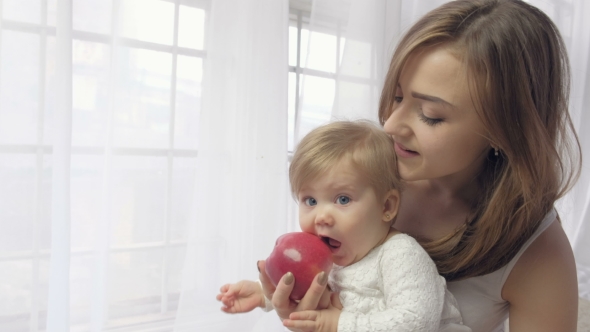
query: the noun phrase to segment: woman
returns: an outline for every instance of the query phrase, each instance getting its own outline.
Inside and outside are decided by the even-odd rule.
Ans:
[[[580,163],[576,157],[580,150],[568,113],[569,67],[562,40],[555,26],[545,14],[522,1],[510,0],[451,1],[432,11],[415,24],[400,42],[392,59],[382,94],[379,113],[381,123],[394,140],[400,174],[406,183],[395,227],[419,240],[428,251],[457,299],[465,324],[475,331],[501,331],[505,318],[509,315],[510,331],[576,331],[578,290],[573,254],[553,205],[570,187],[577,176]],[[263,289],[287,327],[296,331],[337,331],[339,312],[339,298],[332,296],[332,305],[317,307],[326,286],[315,283],[300,303],[289,302],[288,297],[292,286],[281,281],[275,289],[268,282],[261,262]]]

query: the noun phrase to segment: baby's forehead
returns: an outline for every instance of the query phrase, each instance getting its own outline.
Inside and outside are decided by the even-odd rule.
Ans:
[[[373,187],[369,177],[357,167],[351,164],[346,165],[335,165],[309,175],[305,178],[301,179],[299,187],[300,192],[312,189],[316,189],[319,187],[329,187],[335,189],[354,189],[354,187],[366,186]],[[325,178],[329,178],[329,181],[322,181],[327,179]]]

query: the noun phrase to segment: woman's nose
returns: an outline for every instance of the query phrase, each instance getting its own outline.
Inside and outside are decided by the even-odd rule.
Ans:
[[[388,118],[385,122],[383,126],[384,130],[390,135],[394,137],[408,137],[411,133],[411,129],[408,123],[407,114],[406,110],[401,106],[403,105],[398,105],[395,110],[393,110]]]

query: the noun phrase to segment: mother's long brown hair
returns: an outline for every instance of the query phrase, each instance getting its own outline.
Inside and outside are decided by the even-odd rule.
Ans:
[[[498,157],[491,150],[479,178],[482,190],[465,225],[446,238],[421,242],[436,263],[440,273],[450,280],[454,280],[491,273],[509,262],[535,230],[557,200],[568,191],[578,176],[581,163],[580,146],[568,113],[569,79],[569,65],[563,41],[554,23],[538,9],[522,1],[510,0],[460,0],[450,2],[430,12],[415,24],[400,42],[392,59],[381,97],[379,115],[381,123],[385,122],[393,110],[395,92],[401,70],[408,59],[417,50],[438,45],[450,48],[464,64],[470,78],[469,87],[476,109],[488,132],[482,133],[500,152]]]

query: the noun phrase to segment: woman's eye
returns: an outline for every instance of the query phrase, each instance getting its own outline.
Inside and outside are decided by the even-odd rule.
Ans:
[[[310,197],[305,199],[305,204],[309,206],[313,206],[317,205],[317,201],[314,198]]]
[[[422,113],[420,113],[419,116],[421,121],[425,123],[430,126],[435,126],[441,123],[442,123],[443,119],[437,118],[431,118],[427,117]]]
[[[345,205],[349,203],[350,202],[350,198],[346,196],[339,196],[337,200],[338,204]]]

